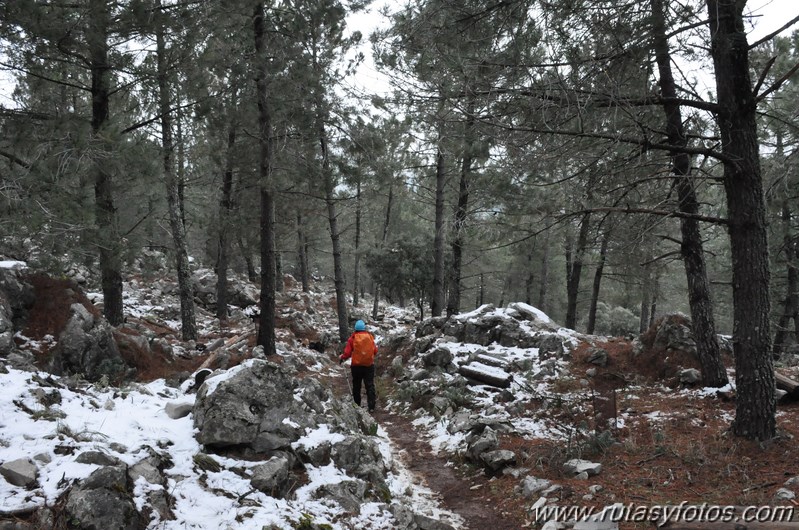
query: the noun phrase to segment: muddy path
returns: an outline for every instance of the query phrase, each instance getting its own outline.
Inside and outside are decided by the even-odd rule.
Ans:
[[[400,457],[407,468],[424,481],[425,486],[439,495],[442,508],[462,517],[465,529],[474,530],[517,530],[522,527],[524,521],[513,520],[509,515],[501,512],[492,498],[484,493],[490,486],[490,478],[481,473],[474,476],[463,476],[444,458],[433,453],[428,442],[420,438],[410,421],[405,417],[379,410],[372,415],[388,434],[390,440],[400,452]]]

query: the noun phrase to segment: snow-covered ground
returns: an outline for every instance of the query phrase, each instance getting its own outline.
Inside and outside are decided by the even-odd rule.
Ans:
[[[76,456],[87,451],[100,451],[132,466],[149,455],[149,448],[157,447],[171,458],[172,466],[166,470],[169,494],[176,500],[173,509],[176,520],[162,521],[155,515],[148,528],[156,529],[260,529],[270,525],[290,529],[305,517],[319,524],[330,524],[332,528],[351,528],[392,529],[396,523],[384,506],[373,502],[362,505],[360,515],[341,521],[341,508],[335,502],[314,499],[313,493],[321,486],[338,483],[351,478],[333,465],[307,468],[308,483],[297,489],[290,500],[277,499],[252,489],[249,479],[227,469],[253,467],[261,462],[235,461],[214,455],[224,470],[218,472],[198,470],[193,458],[204,450],[195,439],[191,415],[173,420],[164,411],[168,402],[193,403],[194,394],[166,386],[164,380],[117,389],[91,386],[73,392],[50,374],[25,372],[11,369],[0,375],[0,463],[32,457],[39,470],[39,486],[32,490],[12,485],[0,478],[0,512],[18,512],[29,508],[51,506],[73,481],[87,478],[99,465],[76,463]],[[410,503],[418,513],[423,511],[457,524],[459,518],[441,511],[432,493],[403,466],[385,432],[380,428],[375,438],[385,459],[392,468],[387,481],[393,499]],[[308,433],[297,444],[312,446],[341,435],[330,432],[326,424]],[[134,489],[137,506],[144,506],[148,492],[163,487],[139,478]],[[50,381],[60,395],[60,403],[45,408],[41,399],[42,392],[54,392],[54,387],[40,386],[39,381]],[[245,493],[249,501],[245,506],[237,499]]]

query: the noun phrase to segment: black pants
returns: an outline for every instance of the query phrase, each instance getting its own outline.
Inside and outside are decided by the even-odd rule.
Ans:
[[[352,365],[351,370],[353,382],[352,388],[354,401],[359,407],[361,404],[361,389],[362,381],[365,383],[367,398],[368,409],[371,411],[375,409],[376,403],[376,394],[374,381],[375,371],[374,366],[358,366]]]

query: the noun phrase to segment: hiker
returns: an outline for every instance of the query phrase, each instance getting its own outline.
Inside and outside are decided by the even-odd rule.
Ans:
[[[358,320],[355,324],[353,334],[348,338],[343,354],[339,357],[341,365],[347,359],[352,358],[351,368],[353,397],[356,405],[361,406],[361,383],[364,382],[366,387],[367,403],[369,412],[374,411],[376,404],[376,394],[374,380],[375,373],[374,360],[377,350],[373,335],[366,330],[366,326],[363,320]]]

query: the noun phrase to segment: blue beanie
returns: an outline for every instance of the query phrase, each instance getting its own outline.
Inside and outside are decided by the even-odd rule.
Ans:
[[[363,331],[367,328],[363,320],[357,320],[354,326],[355,331]]]

